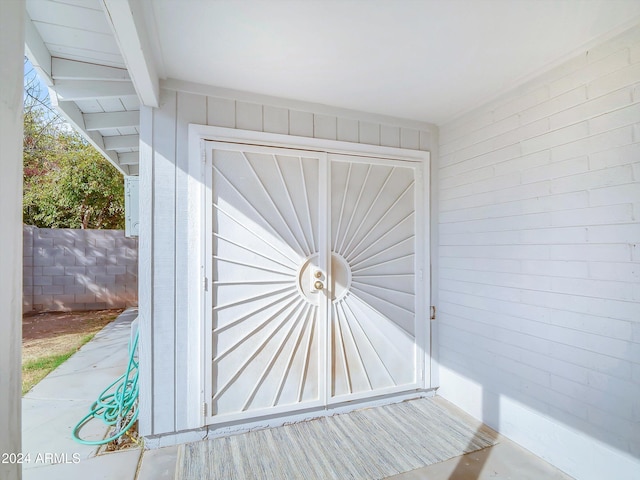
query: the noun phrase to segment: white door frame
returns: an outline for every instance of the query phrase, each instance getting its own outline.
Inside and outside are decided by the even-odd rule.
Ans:
[[[206,342],[211,320],[210,297],[205,290],[208,286],[205,256],[210,238],[205,233],[210,221],[206,217],[206,201],[211,199],[210,179],[211,169],[206,168],[206,141],[276,147],[361,157],[372,157],[421,163],[422,178],[417,178],[417,202],[421,202],[424,214],[429,215],[429,152],[346,142],[190,124],[189,129],[189,172],[188,221],[189,229],[187,233],[189,253],[188,258],[188,317],[185,322],[188,333],[188,370],[187,374],[188,398],[187,412],[189,427],[196,428],[205,426],[210,413],[205,410],[207,389],[205,378],[204,358],[207,352]],[[416,332],[419,349],[421,378],[418,382],[422,390],[432,387],[430,375],[430,336],[429,319],[430,291],[429,222],[424,218],[417,218],[416,226],[422,237],[422,248],[417,250],[417,264],[421,268],[416,273],[422,283],[422,291],[416,293],[420,310],[416,312],[422,331]]]

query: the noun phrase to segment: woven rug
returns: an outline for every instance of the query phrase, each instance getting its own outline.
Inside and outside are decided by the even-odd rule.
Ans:
[[[424,398],[391,405],[364,409],[324,418],[183,445],[179,449],[175,480],[234,479],[323,479],[379,479],[426,466],[493,445],[493,436],[483,429],[478,430],[454,416],[432,399]]]

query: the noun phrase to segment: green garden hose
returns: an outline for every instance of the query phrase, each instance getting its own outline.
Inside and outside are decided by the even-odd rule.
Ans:
[[[138,363],[135,357],[138,343],[138,331],[129,346],[129,360],[126,372],[104,390],[93,404],[89,412],[75,427],[72,433],[74,440],[79,443],[87,445],[103,445],[119,438],[130,429],[138,418],[137,402],[139,389],[138,384]],[[116,425],[116,430],[113,435],[102,440],[92,441],[82,439],[79,435],[80,431],[88,422],[95,418],[101,419],[106,425]]]

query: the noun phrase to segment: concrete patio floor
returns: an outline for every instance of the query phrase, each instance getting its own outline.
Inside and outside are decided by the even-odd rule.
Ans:
[[[506,438],[499,435],[496,439],[496,445],[474,452],[426,467],[397,475],[387,478],[391,480],[532,480],[569,480],[573,479],[550,464]]]
[[[78,444],[71,437],[73,427],[83,417],[102,390],[124,372],[127,362],[131,322],[136,318],[138,312],[130,308],[114,322],[106,327],[77,353],[43,380],[23,398],[23,453],[31,453],[31,461],[23,465],[23,480],[73,480],[77,479],[108,480],[173,480],[179,447],[168,447],[152,450],[133,449],[97,455],[98,447]],[[395,480],[480,480],[496,479],[539,480],[544,479],[567,480],[571,478],[508,439],[496,434],[497,445],[426,467],[387,478]],[[104,437],[108,428],[97,421],[92,421],[82,432],[84,438],[95,439]],[[480,427],[479,423],[442,398],[436,398],[442,405]],[[57,459],[46,460],[46,453],[57,455]],[[42,461],[35,461],[39,453]]]

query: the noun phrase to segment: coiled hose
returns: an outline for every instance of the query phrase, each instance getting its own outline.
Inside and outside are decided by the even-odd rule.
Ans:
[[[135,357],[138,343],[138,333],[137,330],[129,346],[129,359],[126,372],[104,390],[93,404],[89,412],[75,427],[72,433],[74,441],[87,445],[103,445],[119,438],[129,430],[138,418],[137,402],[139,389],[138,384],[138,362]],[[94,418],[101,419],[106,425],[116,425],[116,430],[113,435],[102,440],[91,441],[80,438],[79,434],[84,425]]]

